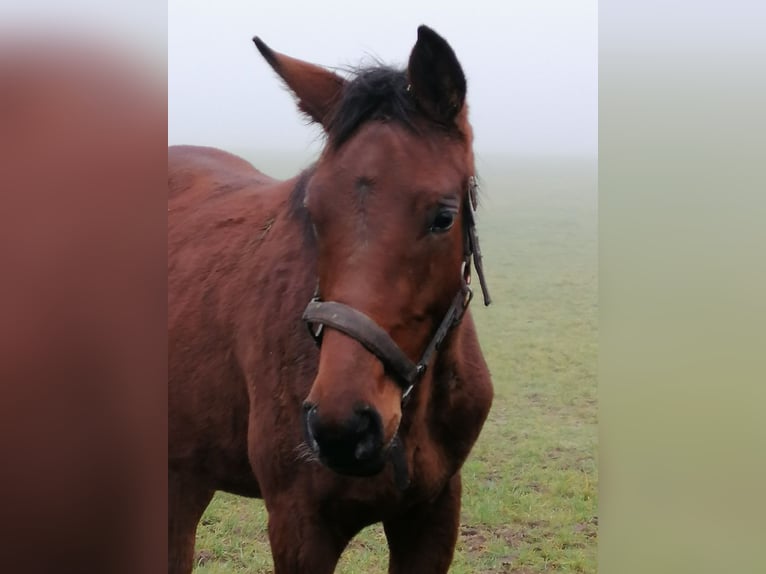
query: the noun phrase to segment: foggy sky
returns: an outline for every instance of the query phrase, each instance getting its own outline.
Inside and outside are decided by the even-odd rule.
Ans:
[[[314,2],[235,0],[218,1],[168,0],[168,143],[210,145],[234,151],[266,149],[305,152],[319,148],[318,127],[307,127],[292,98],[251,42],[257,34],[275,51],[329,67],[354,66],[378,58],[389,64],[404,66],[415,41],[417,25],[427,24],[448,40],[467,75],[470,116],[475,132],[475,147],[478,153],[507,154],[526,156],[596,156],[597,147],[597,0],[546,0],[502,3],[496,0],[464,0],[460,2],[387,0],[383,2],[321,0]]]

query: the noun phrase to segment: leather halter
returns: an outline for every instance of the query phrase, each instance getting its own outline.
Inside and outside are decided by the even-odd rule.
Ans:
[[[477,187],[476,178],[472,176],[469,180],[468,198],[464,203],[464,255],[461,285],[445,315],[417,363],[413,362],[401,349],[385,330],[365,314],[345,304],[333,301],[322,301],[317,290],[305,310],[302,317],[316,343],[321,345],[322,331],[325,326],[333,328],[355,339],[377,357],[402,388],[402,404],[407,401],[414,387],[424,374],[432,357],[449,333],[460,321],[473,296],[470,286],[471,278],[471,260],[473,260],[480,283],[485,305],[489,305],[491,301],[484,276],[482,258],[475,226],[475,212],[477,205]]]

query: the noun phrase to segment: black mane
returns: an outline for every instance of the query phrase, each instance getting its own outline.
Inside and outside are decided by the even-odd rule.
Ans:
[[[425,119],[409,89],[409,83],[406,71],[380,65],[356,70],[354,78],[348,82],[343,90],[339,103],[327,126],[330,144],[336,149],[346,142],[361,125],[368,121],[377,120],[398,123],[418,133],[418,118]],[[456,126],[447,126],[430,122],[434,126],[454,133],[458,132]]]

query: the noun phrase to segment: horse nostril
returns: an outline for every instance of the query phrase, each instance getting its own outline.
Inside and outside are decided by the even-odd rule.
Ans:
[[[313,434],[315,422],[317,417],[317,405],[312,403],[306,402],[303,405],[304,417],[310,432]]]
[[[316,405],[308,402],[304,402],[303,406],[305,426],[305,431],[310,445],[314,448],[316,448],[316,441],[317,409]]]
[[[361,416],[357,417],[356,428],[357,433],[362,434],[372,425],[370,417],[366,415]]]

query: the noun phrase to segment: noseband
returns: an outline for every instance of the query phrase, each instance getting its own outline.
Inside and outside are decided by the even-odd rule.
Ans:
[[[317,344],[321,345],[322,331],[325,326],[333,328],[355,339],[378,358],[401,387],[403,404],[407,401],[414,387],[424,374],[432,357],[448,334],[460,321],[473,296],[471,286],[471,260],[473,259],[486,306],[491,302],[484,275],[481,254],[475,227],[475,212],[477,205],[477,185],[475,176],[469,179],[468,197],[464,204],[464,256],[460,288],[454,297],[450,306],[418,362],[414,363],[401,349],[385,330],[365,314],[345,304],[333,301],[322,301],[317,291],[303,313],[303,318]]]

